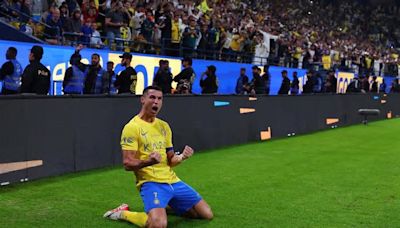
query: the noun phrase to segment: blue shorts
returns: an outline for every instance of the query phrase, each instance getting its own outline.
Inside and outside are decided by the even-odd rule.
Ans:
[[[144,209],[146,213],[155,208],[166,208],[168,204],[179,216],[185,213],[199,202],[202,198],[193,188],[181,181],[176,183],[170,184],[151,182],[145,182],[141,187],[140,192],[144,205]]]

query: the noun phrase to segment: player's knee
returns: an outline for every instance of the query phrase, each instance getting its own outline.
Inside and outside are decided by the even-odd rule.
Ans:
[[[210,220],[212,220],[214,216],[212,211],[209,207],[208,209],[204,211],[202,215],[203,219]]]
[[[163,218],[157,217],[151,217],[153,218],[149,218],[148,223],[148,227],[151,228],[166,228],[167,226],[167,220]]]

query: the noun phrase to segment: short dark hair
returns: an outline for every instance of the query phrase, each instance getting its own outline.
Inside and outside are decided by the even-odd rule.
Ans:
[[[188,57],[185,57],[182,61],[183,62],[187,62],[191,67],[192,65],[192,58]]]
[[[9,47],[8,49],[11,53],[12,51],[12,54],[16,56],[17,54],[17,49],[14,47]]]
[[[96,57],[100,58],[100,55],[96,53],[92,54],[92,56],[98,56]]]
[[[107,64],[110,64],[114,65],[114,62],[110,61],[108,61]]]
[[[146,87],[143,91],[143,95],[148,94],[146,93],[150,90],[154,90],[162,92],[162,89],[160,87],[156,86],[150,86]]]

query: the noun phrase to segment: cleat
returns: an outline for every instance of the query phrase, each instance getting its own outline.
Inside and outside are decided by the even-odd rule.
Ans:
[[[129,210],[129,206],[127,204],[123,204],[118,207],[112,210],[106,212],[103,216],[104,218],[108,218],[112,220],[119,220],[123,211],[125,211]]]

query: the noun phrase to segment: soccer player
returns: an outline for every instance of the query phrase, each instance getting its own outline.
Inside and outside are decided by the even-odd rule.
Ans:
[[[126,124],[122,132],[121,140],[121,144],[123,155],[123,162],[125,170],[134,172],[136,176],[136,184],[142,198],[144,205],[145,212],[132,212],[128,210],[128,205],[124,204],[115,209],[105,213],[104,217],[114,220],[124,220],[141,227],[167,227],[167,220],[166,207],[169,206],[179,215],[191,218],[212,220],[213,214],[209,206],[194,189],[179,179],[172,168],[178,165],[193,155],[194,150],[187,145],[180,155],[175,154],[172,143],[172,132],[168,124],[156,117],[162,106],[163,96],[161,89],[152,85],[144,89],[141,99],[142,107],[140,113],[133,118],[130,122]]]

